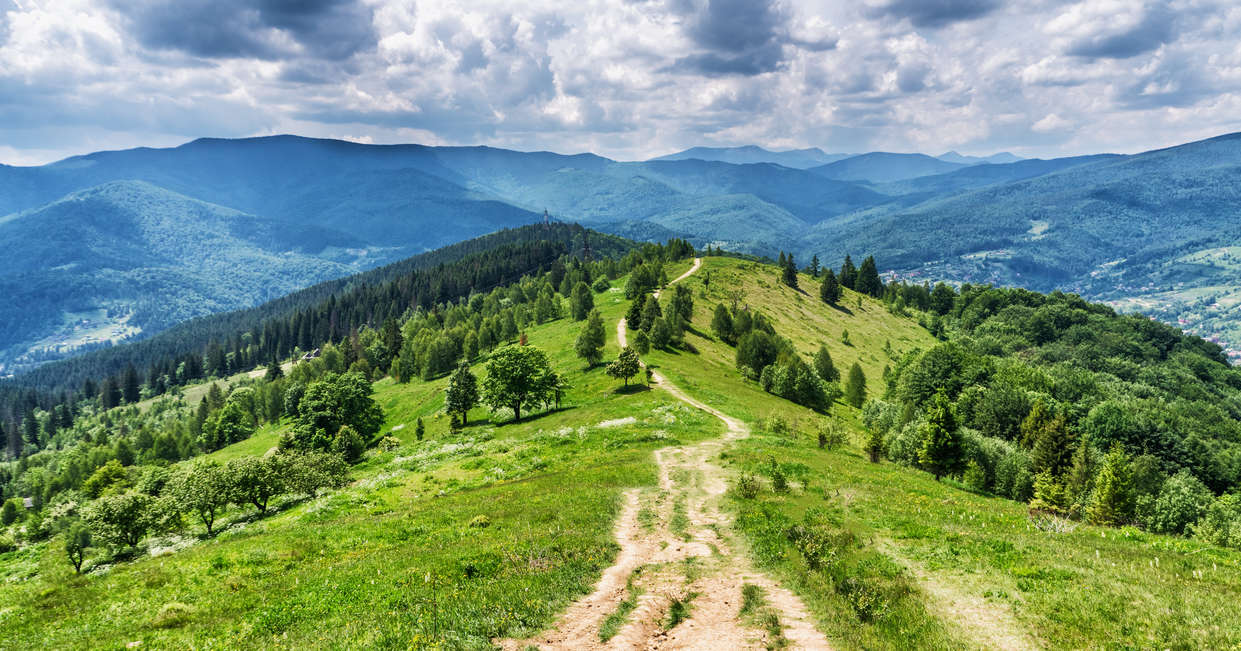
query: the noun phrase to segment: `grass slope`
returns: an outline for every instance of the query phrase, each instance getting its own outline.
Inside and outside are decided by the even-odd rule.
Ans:
[[[314,500],[282,502],[274,515],[259,520],[246,510],[230,511],[224,531],[210,540],[180,540],[186,548],[73,576],[56,540],[0,557],[0,648],[101,648],[142,641],[143,647],[486,648],[497,636],[522,638],[549,626],[563,607],[588,590],[617,552],[611,532],[622,489],[655,484],[653,449],[720,435],[720,421],[679,404],[667,391],[623,391],[598,368],[584,372],[570,346],[581,325],[562,320],[530,329],[530,343],[544,348],[573,385],[563,409],[511,425],[492,423],[477,409],[467,430],[452,435],[440,411],[444,381],[376,384],[376,396],[388,414],[384,430],[403,442],[398,451],[374,454],[354,470],[354,485]],[[837,648],[993,648],[998,646],[1220,648],[1241,643],[1241,618],[1231,606],[1241,590],[1241,554],[1186,540],[1084,525],[1057,534],[1035,527],[1021,504],[971,493],[908,468],[867,462],[860,453],[856,410],[837,403],[830,418],[851,432],[854,440],[836,451],[817,449],[811,434],[824,418],[763,392],[734,369],[731,349],[705,335],[711,309],[737,288],[806,354],[826,344],[840,368],[861,363],[872,394],[880,392],[883,366],[905,351],[933,342],[912,320],[894,317],[873,300],[847,292],[839,310],[776,283],[774,267],[710,257],[688,282],[695,294],[693,352],[654,352],[647,358],[664,376],[698,399],[754,424],[754,436],[735,443],[721,458],[730,469],[757,475],[763,488],[755,500],[728,498],[738,533],[759,565],[800,595]],[[789,535],[795,525],[826,534],[816,570]],[[275,443],[279,429],[271,428],[214,455],[221,458],[260,453]],[[613,290],[595,299],[609,325],[622,316],[627,303]],[[772,460],[793,486],[781,494],[769,489]],[[421,416],[427,424],[427,439],[417,442],[412,424]],[[618,352],[609,326],[607,357]],[[668,269],[673,278],[689,265]],[[840,341],[847,328],[852,346]]]

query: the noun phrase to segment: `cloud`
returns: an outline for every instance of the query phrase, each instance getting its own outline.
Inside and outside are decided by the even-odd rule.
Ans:
[[[365,5],[349,0],[258,0],[113,0],[112,7],[128,19],[133,35],[146,47],[159,50],[176,50],[207,58],[253,58],[273,60],[289,56],[305,56],[318,59],[341,60],[375,44],[371,10]]]
[[[26,162],[105,148],[174,144],[202,136],[239,136],[289,132],[325,137],[583,151],[633,159],[695,145],[759,144],[767,147],[984,153],[1000,150],[1044,156],[1105,150],[1132,151],[1241,129],[1241,8],[1221,0],[1111,0],[1006,2],[978,0],[873,0],[857,3],[816,0],[660,0],[559,2],[552,0],[310,0],[130,0],[0,0],[0,144],[0,160]]]
[[[999,0],[887,0],[881,4],[870,6],[870,15],[874,17],[887,17],[899,19],[908,19],[913,26],[921,28],[940,28],[954,23],[979,19],[1000,7]]]
[[[700,6],[676,6],[684,15],[685,33],[699,51],[676,60],[675,67],[710,76],[738,74],[751,76],[775,71],[786,65],[789,47],[798,47],[818,52],[835,48],[836,39],[822,29],[822,22],[809,29],[799,28],[794,35],[790,28],[790,16],[786,7],[775,0],[707,0]]]
[[[1137,4],[1130,2],[1092,0],[1075,5],[1050,22],[1046,31],[1061,38],[1066,54],[1087,59],[1125,59],[1153,51],[1175,39],[1176,16],[1163,3]]]

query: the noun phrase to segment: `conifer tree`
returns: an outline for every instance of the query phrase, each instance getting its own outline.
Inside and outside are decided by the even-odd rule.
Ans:
[[[654,321],[650,330],[650,342],[655,348],[666,349],[672,341],[672,334],[666,320],[662,317],[658,317]]]
[[[575,342],[575,354],[587,362],[588,367],[592,367],[600,362],[602,358],[602,349],[605,343],[606,334],[602,319],[597,310],[591,309],[586,323]]]
[[[820,263],[817,254],[813,254],[811,262],[809,268],[812,278],[817,279],[819,274],[820,268]]]
[[[847,402],[856,408],[860,408],[865,400],[866,396],[866,380],[862,370],[859,364],[855,362],[850,369],[845,388],[845,397]]]
[[[790,287],[796,289],[798,288],[798,282],[796,264],[793,255],[789,254],[782,266],[781,282]]]
[[[629,330],[642,330],[642,315],[644,303],[644,298],[640,296],[632,301],[626,313],[626,323]]]
[[[1067,469],[1072,455],[1071,437],[1063,414],[1057,414],[1043,424],[1042,428],[1036,435],[1035,443],[1031,454],[1033,472],[1038,473],[1046,472],[1055,477],[1061,477]]]
[[[841,286],[835,274],[832,269],[829,268],[824,270],[823,278],[820,290],[820,296],[821,300],[830,305],[836,305],[840,298],[842,293]]]
[[[1095,486],[1091,502],[1087,509],[1087,519],[1094,524],[1116,526],[1132,520],[1133,510],[1132,479],[1131,465],[1123,449],[1117,443],[1104,458],[1102,467],[1095,479]]]
[[[813,359],[813,364],[816,372],[823,381],[830,383],[840,380],[840,373],[835,367],[829,352],[822,344]]]
[[[884,292],[884,286],[882,281],[878,274],[876,263],[873,256],[868,256],[862,264],[858,272],[855,289],[861,293],[878,298],[882,296]]]
[[[941,389],[933,398],[927,413],[927,420],[921,429],[922,440],[918,452],[919,463],[933,474],[938,482],[942,477],[955,471],[960,467],[962,452],[962,443],[952,409],[952,403]]]
[[[662,316],[662,311],[657,299],[652,295],[648,295],[642,310],[640,329],[649,332],[652,328],[656,320]]]
[[[580,321],[586,319],[588,315],[594,307],[593,300],[593,295],[589,287],[585,282],[578,282],[573,288],[571,294],[570,302],[572,317],[574,321]]]
[[[650,349],[650,339],[646,332],[639,329],[634,336],[634,341],[633,346],[638,353],[642,355],[649,353]]]
[[[857,270],[849,255],[847,255],[841,269],[838,280],[841,286],[851,289],[856,289],[857,275]]]

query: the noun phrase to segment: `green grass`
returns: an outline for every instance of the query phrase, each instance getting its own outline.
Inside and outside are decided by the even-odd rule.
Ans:
[[[859,310],[856,295],[846,291],[848,314],[776,284],[772,268],[749,272],[749,263],[709,257],[703,267],[712,272],[712,290],[703,292],[700,278],[695,285],[695,325],[702,335],[686,335],[698,353],[652,353],[663,374],[696,397],[755,426],[754,436],[735,443],[722,460],[732,472],[768,477],[772,458],[793,481],[790,493],[773,494],[768,481],[757,500],[729,499],[737,517],[735,527],[759,565],[803,597],[832,643],[841,648],[962,648],[986,646],[944,598],[992,612],[1032,643],[1056,647],[1221,648],[1241,644],[1241,617],[1232,606],[1241,595],[1241,553],[1179,538],[1083,525],[1059,535],[1034,528],[1024,504],[969,493],[948,482],[935,482],[928,474],[887,463],[871,464],[863,457],[858,411],[837,402],[830,417],[851,432],[852,442],[835,451],[817,449],[814,426],[825,417],[771,396],[741,377],[733,365],[733,349],[711,339],[705,332],[716,297],[726,301],[725,284],[741,284],[748,302],[773,318],[777,331],[792,340],[804,354],[826,344],[837,366],[845,369],[856,359],[864,367],[871,395],[881,391],[882,366],[911,348],[930,346],[932,339],[911,320],[897,318],[867,298]],[[816,570],[789,536],[790,528],[817,528],[825,550]],[[841,345],[838,333],[848,328],[853,346]],[[803,289],[816,289],[804,275]],[[770,425],[787,424],[776,434]],[[881,350],[890,341],[891,356]]]
[[[488,648],[493,637],[525,637],[547,626],[572,599],[588,591],[618,550],[611,534],[623,489],[656,483],[652,449],[719,435],[723,427],[713,418],[684,407],[662,391],[619,392],[601,368],[583,370],[570,345],[581,325],[562,320],[529,329],[530,344],[541,346],[573,385],[560,411],[533,414],[518,424],[489,422],[483,409],[472,412],[471,425],[455,435],[441,415],[443,380],[397,384],[387,380],[376,383],[376,397],[388,415],[383,431],[403,441],[396,452],[373,453],[354,469],[352,486],[309,502],[280,502],[270,516],[258,520],[250,510],[235,509],[225,515],[221,533],[209,540],[186,539],[178,552],[105,566],[97,550],[87,559],[87,574],[74,576],[56,540],[5,555],[0,570],[12,580],[0,587],[0,648],[116,648],[137,640],[146,648],[226,647],[405,648],[436,644],[464,648]],[[265,427],[249,439],[212,454],[221,459],[262,453],[275,444],[281,428]],[[625,303],[612,293],[596,297],[607,320],[616,321]],[[412,422],[421,415],[427,424],[426,440],[415,441]],[[634,423],[598,428],[598,423],[638,415]],[[468,526],[480,514],[491,522],[486,528]],[[608,355],[618,351],[610,335]]]
[[[669,605],[664,625],[664,630],[671,630],[689,618],[692,613],[692,601],[700,595],[693,591],[677,596],[669,596]]]
[[[550,625],[569,602],[588,591],[617,554],[612,532],[624,489],[657,485],[652,450],[721,435],[720,421],[680,404],[663,390],[625,392],[599,368],[585,370],[570,346],[581,325],[562,320],[529,329],[530,344],[541,346],[572,384],[563,409],[514,424],[490,422],[484,409],[470,413],[470,426],[454,434],[440,412],[445,381],[376,384],[376,397],[387,413],[382,432],[403,442],[396,452],[372,453],[354,469],[352,486],[311,501],[280,501],[266,518],[240,508],[225,514],[221,533],[205,541],[189,536],[177,552],[104,566],[105,558],[93,550],[83,576],[74,576],[57,539],[0,555],[0,648],[119,648],[138,640],[144,648],[404,648],[428,646],[487,649],[496,637],[524,638]],[[1223,648],[1241,645],[1241,554],[1179,538],[1084,526],[1057,535],[1033,527],[1024,505],[970,493],[909,468],[867,462],[861,453],[857,410],[838,403],[826,417],[765,393],[734,370],[732,348],[699,334],[686,335],[696,352],[654,352],[646,358],[691,395],[751,424],[755,434],[730,446],[717,461],[733,474],[752,473],[763,487],[756,499],[727,498],[738,540],[761,568],[799,595],[836,649],[987,647],[953,601],[993,615],[1037,645],[1073,648]],[[689,282],[695,293],[695,327],[702,332],[730,281],[807,355],[825,343],[839,367],[861,362],[872,394],[880,392],[882,367],[908,349],[930,346],[933,340],[912,321],[891,316],[880,304],[847,292],[845,312],[818,303],[810,278],[801,279],[810,296],[776,285],[773,268],[711,257]],[[221,459],[264,452],[276,443],[279,426],[212,454]],[[608,326],[607,359],[615,355],[614,326],[627,304],[617,291],[595,297]],[[818,449],[813,435],[824,418],[851,431],[853,440],[835,451]],[[781,644],[760,593],[743,596],[743,608],[774,645]],[[771,459],[791,481],[785,494],[770,491]],[[669,629],[691,614],[688,594],[666,621]],[[653,526],[658,516],[649,502],[638,513],[643,526]],[[618,632],[629,615],[623,602],[608,624]],[[412,425],[421,416],[428,427],[425,440],[416,442]],[[603,427],[599,423],[633,416],[635,423]],[[713,288],[703,289],[701,275],[710,269]],[[491,525],[470,527],[479,515]],[[839,342],[846,328],[854,345]]]
[[[634,582],[643,571],[644,567],[639,567],[633,571],[627,579],[626,590],[626,597],[617,606],[616,610],[609,614],[600,625],[599,638],[601,642],[606,642],[613,638],[623,627],[632,611],[636,608],[638,599],[642,593],[641,588]]]

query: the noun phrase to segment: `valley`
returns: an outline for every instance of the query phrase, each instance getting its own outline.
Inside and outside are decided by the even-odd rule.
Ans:
[[[0,361],[11,373],[77,351],[72,333],[56,334],[66,315],[85,308],[132,312],[130,336],[147,337],[195,316],[243,308],[315,282],[374,267],[501,228],[540,222],[546,210],[552,218],[640,239],[686,238],[696,244],[773,257],[781,250],[837,266],[846,254],[875,255],[895,277],[1068,290],[1125,309],[1136,309],[1222,342],[1241,356],[1241,344],[1228,309],[1209,306],[1236,290],[1228,268],[1195,259],[1234,245],[1240,236],[1228,218],[1241,157],[1234,135],[1129,156],[1101,155],[1044,160],[946,158],[877,152],[850,156],[746,149],[692,150],[643,162],[619,162],[591,154],[567,155],[476,147],[375,146],[284,136],[238,140],[202,139],[179,147],[96,153],[37,168],[0,168],[0,230],[16,250],[46,251],[30,258],[19,256],[0,269],[0,285],[24,307],[0,342]],[[240,211],[251,223],[220,240],[201,230],[207,222],[176,218],[132,245],[121,221],[107,221],[103,214],[147,215],[156,205],[160,211]],[[248,292],[225,281],[238,263],[257,270],[277,263],[283,268]],[[77,247],[65,243],[53,252],[44,239],[51,224],[88,248],[66,258]],[[190,250],[162,251],[157,242],[171,234],[203,244]],[[106,203],[70,213],[85,197],[106,197]],[[203,264],[226,253],[227,265]],[[169,195],[185,199],[172,209]]]

